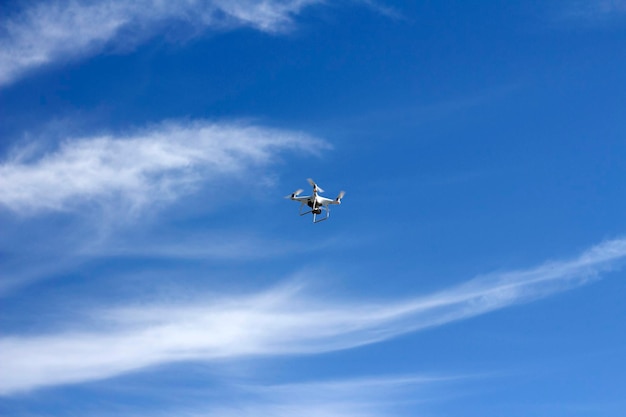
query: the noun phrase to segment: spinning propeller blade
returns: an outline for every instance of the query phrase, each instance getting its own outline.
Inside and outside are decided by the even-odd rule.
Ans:
[[[313,180],[314,179],[308,178],[307,180],[311,186],[319,192],[324,192],[324,190],[316,184]]]
[[[336,201],[341,201],[341,200],[344,196],[345,195],[345,191],[341,190],[343,191],[340,191],[336,199]]]
[[[284,198],[289,199],[297,196],[304,191],[302,190],[304,189],[298,189],[291,194],[284,197]]]

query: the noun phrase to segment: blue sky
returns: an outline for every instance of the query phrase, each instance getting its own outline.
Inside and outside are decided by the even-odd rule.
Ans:
[[[93,2],[77,1],[5,1],[0,16],[0,414],[10,416],[343,416],[623,416],[626,409],[625,263],[626,259],[626,55],[626,1],[486,2],[265,0]],[[318,224],[298,215],[298,205],[281,197],[307,185],[311,176],[332,196],[346,189],[342,206],[333,207],[330,220]]]

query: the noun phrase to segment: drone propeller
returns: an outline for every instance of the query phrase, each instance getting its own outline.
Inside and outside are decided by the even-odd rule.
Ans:
[[[320,187],[310,178],[307,179],[307,180],[311,186],[319,192],[324,192],[324,190]]]
[[[343,191],[340,191],[336,199],[336,201],[340,202],[343,197],[344,197],[345,193],[345,191],[341,190]]]
[[[304,189],[299,189],[293,192],[293,193],[286,196],[283,198],[289,199],[297,196],[304,191],[302,190]]]

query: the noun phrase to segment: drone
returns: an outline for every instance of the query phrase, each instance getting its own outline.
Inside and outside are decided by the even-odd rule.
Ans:
[[[345,191],[340,191],[335,200],[323,197],[320,194],[325,191],[320,187],[310,178],[306,179],[313,188],[312,195],[310,196],[300,196],[298,195],[304,191],[299,189],[284,198],[301,202],[299,214],[302,216],[311,213],[313,214],[313,223],[318,223],[328,219],[330,214],[329,205],[336,205],[341,204],[341,200],[345,194]],[[325,210],[325,216],[318,219],[317,216],[323,213],[321,212]],[[303,212],[304,206],[308,206],[309,210]]]

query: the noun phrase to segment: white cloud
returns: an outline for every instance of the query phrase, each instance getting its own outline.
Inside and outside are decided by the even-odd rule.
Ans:
[[[278,239],[258,236],[250,233],[243,233],[232,231],[211,230],[209,234],[206,230],[201,236],[174,235],[160,241],[150,241],[148,237],[138,240],[127,237],[113,238],[104,242],[97,242],[91,245],[84,243],[79,253],[83,255],[97,257],[109,256],[114,257],[140,257],[182,259],[210,259],[242,261],[260,259],[276,259],[299,253],[308,253],[341,243],[342,248],[346,248],[346,243],[338,238],[331,236],[324,240],[317,240],[312,243],[304,242],[300,239]],[[220,236],[219,241],[213,236]]]
[[[123,409],[116,408],[113,414],[140,417],[146,416],[217,417],[234,417],[263,416],[271,417],[312,416],[327,417],[334,416],[349,417],[353,416],[368,417],[406,415],[406,410],[413,409],[421,403],[430,403],[450,398],[450,393],[442,393],[442,388],[448,388],[452,385],[484,377],[484,375],[381,375],[342,379],[331,379],[278,383],[268,383],[253,376],[253,381],[221,376],[219,386],[215,386],[210,375],[202,374],[200,386],[173,387],[169,385],[165,389],[157,383],[147,388],[153,396],[158,396],[157,404],[141,404],[141,410],[130,404]],[[116,381],[115,390],[126,390],[125,382]],[[105,410],[100,410],[99,415],[112,415]]]
[[[407,403],[415,403],[423,399],[420,394],[421,388],[457,379],[456,377],[408,376],[385,377],[365,378],[258,386],[239,386],[239,391],[246,395],[240,395],[236,406],[215,407],[182,415],[205,416],[264,416],[277,417],[306,416],[343,417],[358,416],[362,417],[396,415],[398,406]],[[180,410],[175,414],[180,415]]]
[[[591,23],[600,23],[609,19],[617,17],[622,17],[626,15],[626,0],[578,0],[576,1],[566,2],[566,7],[561,17],[567,19],[582,20]]]
[[[4,17],[0,23],[0,85],[5,85],[19,78],[30,69],[64,59],[96,54],[108,45],[119,49],[131,48],[162,30],[164,26],[177,26],[198,33],[208,28],[223,29],[240,26],[249,26],[265,32],[278,32],[286,29],[291,25],[292,17],[305,7],[321,0],[188,0],[171,2],[159,0],[120,1],[116,0],[94,1],[80,0],[53,0],[32,5],[12,15]]]
[[[373,0],[357,0],[362,4],[381,15],[385,16],[392,19],[405,19],[401,12],[399,12],[396,8],[386,5],[383,3]]]
[[[586,1],[577,3],[581,10],[586,10],[589,14],[594,15],[603,15],[620,14],[626,12],[626,0],[588,0]]]
[[[302,287],[288,286],[249,296],[224,296],[164,305],[144,305],[88,313],[82,316],[95,318],[84,324],[86,331],[74,330],[52,334],[21,336],[6,336],[0,339],[0,375],[0,393],[5,395],[38,387],[106,378],[158,364],[189,360],[222,361],[244,357],[297,354],[312,354],[349,348],[382,341],[398,335],[471,317],[501,308],[547,296],[585,283],[602,272],[616,268],[626,257],[626,239],[618,239],[595,246],[573,260],[547,263],[532,269],[500,273],[474,279],[458,286],[429,295],[406,300],[394,300],[382,302],[366,302],[358,300],[334,300],[305,293]]]
[[[264,166],[272,161],[276,153],[285,150],[301,150],[314,153],[317,149],[328,147],[326,143],[302,133],[243,124],[220,124],[203,121],[165,123],[124,136],[105,135],[83,138],[69,138],[54,151],[33,159],[26,153],[15,152],[14,156],[0,164],[0,204],[16,212],[29,213],[45,210],[69,210],[82,203],[93,202],[100,204],[125,203],[135,209],[152,202],[172,199],[201,184],[224,178],[241,176],[255,167]]]

